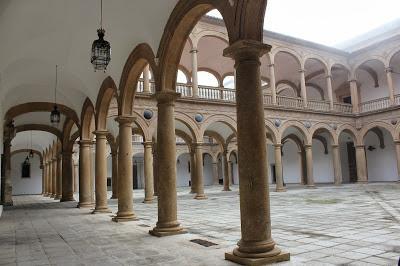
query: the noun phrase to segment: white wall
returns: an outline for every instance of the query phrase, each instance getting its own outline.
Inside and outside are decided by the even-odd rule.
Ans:
[[[339,144],[339,150],[341,162],[342,178],[342,183],[348,183],[350,182],[349,171],[348,156],[347,145],[347,141],[340,141]]]
[[[283,176],[284,182],[285,184],[296,183],[298,184],[301,183],[301,160],[299,152],[298,154],[298,149],[296,144],[291,141],[289,141],[284,144],[283,149],[282,163],[283,165]]]
[[[188,153],[184,153],[186,154],[183,154],[178,157],[179,161],[179,163],[177,163],[177,187],[188,187],[189,185],[190,178],[190,174],[188,170],[188,162],[190,162],[190,156]]]
[[[268,179],[269,183],[273,183],[273,172],[272,174],[273,167],[272,169],[271,165],[275,165],[275,149],[273,145],[269,144],[267,146],[267,153],[268,171]]]
[[[394,144],[392,139],[390,135],[386,130],[382,130],[384,136],[385,148],[383,149],[380,148],[379,141],[378,137],[371,131],[365,136],[364,141],[366,149],[366,154],[368,174],[368,181],[372,182],[381,181],[398,181],[397,172],[396,157]],[[372,146],[376,148],[375,150],[371,151],[367,150],[368,146]]]
[[[389,96],[388,89],[386,73],[380,73],[378,70],[378,78],[379,76],[378,84],[379,82],[379,87],[375,88],[375,86],[374,82],[370,76],[364,71],[360,71],[359,69],[359,74],[358,74],[360,82],[361,82],[361,87],[359,88],[360,94],[361,102],[364,102]]]
[[[324,147],[322,143],[318,140],[313,139],[312,143],[313,167],[313,174],[315,183],[334,183],[334,178],[333,163],[331,146],[328,139],[328,154],[324,154]]]
[[[209,154],[205,154],[204,159],[204,163],[203,161],[204,166],[203,167],[203,171],[204,185],[207,186],[213,185],[213,174],[212,169],[213,167],[212,162],[212,158]]]
[[[143,154],[141,154],[141,155],[133,157],[133,164],[137,165],[136,166],[137,172],[137,179],[133,181],[135,185],[135,181],[136,182],[138,183],[136,184],[138,189],[143,189],[145,185],[144,184],[144,161]],[[133,171],[133,168],[132,169]]]
[[[40,168],[40,160],[37,154],[34,158],[30,158],[31,168],[31,178],[21,178],[22,165],[28,153],[18,153],[13,155],[11,159],[11,174],[13,191],[13,195],[30,194],[42,194],[42,171]]]

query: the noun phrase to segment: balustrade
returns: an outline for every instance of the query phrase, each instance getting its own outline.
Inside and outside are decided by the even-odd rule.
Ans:
[[[328,101],[322,101],[312,100],[308,100],[308,109],[310,109],[320,111],[330,111],[330,102]]]
[[[360,113],[367,112],[383,109],[390,107],[390,98],[388,97],[384,97],[386,98],[382,98],[365,102],[364,102],[359,105]]]
[[[352,113],[352,106],[351,104],[341,103],[334,103],[334,110],[335,112],[344,113]]]

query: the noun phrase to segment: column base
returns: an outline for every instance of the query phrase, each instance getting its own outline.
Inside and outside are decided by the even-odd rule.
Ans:
[[[61,200],[62,196],[58,195],[57,194],[54,198],[54,200]]]
[[[197,194],[194,198],[194,199],[199,200],[204,200],[209,198],[204,194]]]
[[[94,209],[92,213],[93,214],[108,213],[112,213],[112,211],[108,208],[102,208],[98,209]]]
[[[149,230],[149,234],[153,236],[159,237],[163,237],[175,235],[184,234],[188,233],[187,230],[179,226],[170,228],[160,228],[156,226],[151,230]]]
[[[231,189],[229,188],[225,188],[221,191],[231,191]]]
[[[227,253],[225,253],[225,259],[242,265],[262,265],[280,262],[287,261],[291,260],[290,259],[290,253],[281,251],[279,249],[275,248],[275,249],[267,253],[255,254],[249,254],[247,255],[251,257],[246,257],[247,254],[238,252],[236,248],[233,252]],[[239,254],[241,256],[239,256],[235,254]]]
[[[306,188],[311,189],[316,189],[316,186],[314,185],[306,185]]]
[[[142,201],[144,202],[142,203],[149,204],[153,203],[154,199],[155,198],[151,198],[147,199],[146,198]]]
[[[48,195],[48,193],[43,193],[42,195],[43,197],[47,197]]]
[[[72,197],[73,198],[62,198],[61,197],[60,202],[69,202],[74,201],[76,200]]]
[[[50,199],[51,198],[55,198],[56,195],[54,194],[49,194]]]
[[[2,205],[5,206],[13,206],[13,201],[5,201],[5,203],[4,201]]]
[[[286,188],[276,188],[276,192],[286,192],[287,191]]]
[[[342,186],[342,183],[334,183],[335,186]]]
[[[122,222],[137,221],[138,219],[134,213],[128,214],[124,214],[122,215],[117,213],[117,215],[112,218],[112,221],[117,222]]]
[[[89,208],[93,208],[93,204],[91,203],[89,203],[79,202],[77,206],[77,208],[86,208],[84,209]]]
[[[360,184],[366,184],[369,182],[367,181],[361,180],[363,181],[358,181],[355,183]]]
[[[114,195],[112,195],[110,199],[118,199],[118,197]]]

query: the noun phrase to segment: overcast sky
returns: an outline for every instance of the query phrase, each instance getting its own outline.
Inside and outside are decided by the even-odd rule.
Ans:
[[[400,0],[305,0],[301,1],[297,0],[269,0],[268,2],[264,28],[268,30],[334,47],[339,44],[376,28],[394,20],[400,18]]]

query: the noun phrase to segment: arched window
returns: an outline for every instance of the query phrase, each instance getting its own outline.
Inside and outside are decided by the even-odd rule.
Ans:
[[[233,75],[229,75],[224,78],[223,83],[224,88],[233,89],[235,88],[235,82],[234,77]]]
[[[198,74],[198,84],[201,85],[206,86],[219,87],[219,83],[217,78],[212,73],[205,71],[199,71]]]
[[[188,81],[186,76],[183,71],[179,70],[178,69],[177,76],[177,83],[181,83],[186,84]]]

